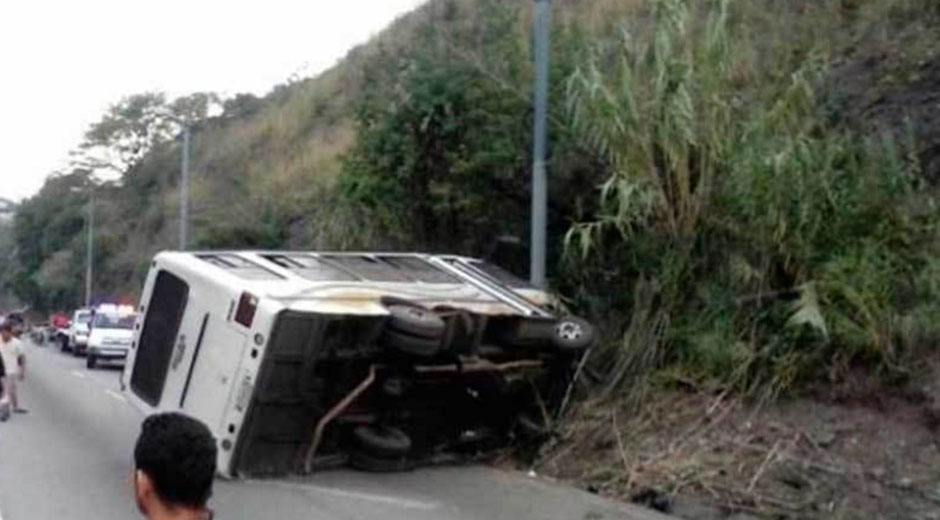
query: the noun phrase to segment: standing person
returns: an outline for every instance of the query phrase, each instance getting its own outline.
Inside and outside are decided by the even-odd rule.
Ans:
[[[16,339],[20,339],[26,329],[26,325],[24,317],[19,313],[12,313],[7,316],[7,320],[10,324],[13,335]]]
[[[26,360],[20,339],[14,336],[11,321],[5,320],[0,326],[0,356],[3,360],[6,374],[4,382],[4,391],[15,413],[27,413],[26,409],[20,406],[18,395],[18,384],[25,380],[26,370]]]
[[[217,449],[215,440],[209,429],[202,422],[179,413],[172,412],[153,415],[144,420],[134,451],[135,468],[134,479],[135,500],[141,513],[150,520],[212,520],[213,514],[207,504],[211,495],[216,466]]]

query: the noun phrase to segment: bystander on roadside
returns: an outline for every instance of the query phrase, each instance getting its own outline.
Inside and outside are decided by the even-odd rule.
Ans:
[[[13,325],[10,320],[6,320],[0,326],[0,357],[2,357],[6,375],[4,379],[4,396],[8,399],[13,412],[22,414],[28,411],[20,405],[18,392],[18,385],[25,380],[26,372],[26,360],[21,340],[13,334]]]
[[[9,399],[6,393],[6,376],[5,365],[2,356],[0,356],[0,422],[4,422],[8,420],[10,416],[10,408]]]

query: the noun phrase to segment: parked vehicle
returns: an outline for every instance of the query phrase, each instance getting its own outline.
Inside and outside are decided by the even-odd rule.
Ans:
[[[57,312],[49,316],[49,322],[52,327],[58,330],[62,330],[67,329],[70,325],[70,321],[68,316],[64,313],[60,312]]]
[[[123,307],[105,308],[99,307],[94,313],[87,345],[86,367],[93,370],[101,362],[125,361],[133,336],[133,328],[136,322],[136,315],[131,307],[123,306]]]
[[[67,336],[68,330],[71,325],[69,316],[61,312],[56,312],[49,316],[49,328],[46,335],[46,340],[58,344],[63,351],[65,350],[65,344],[64,340]]]
[[[74,311],[72,318],[69,323],[68,328],[59,331],[59,339],[62,351],[71,351],[75,356],[83,355],[87,348],[88,338],[90,330],[90,325],[93,313],[91,309],[84,308]]]
[[[556,315],[490,275],[480,261],[456,256],[295,252],[172,252],[156,255],[143,290],[138,321],[122,379],[129,401],[147,413],[177,409],[208,423],[220,443],[218,471],[225,476],[305,472],[347,463],[360,469],[386,471],[405,469],[418,465],[472,459],[519,439],[541,440],[547,435],[549,413],[568,388],[573,362],[593,343],[592,326],[577,318]]]

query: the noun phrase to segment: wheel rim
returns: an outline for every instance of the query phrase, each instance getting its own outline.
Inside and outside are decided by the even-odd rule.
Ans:
[[[567,321],[559,324],[556,328],[556,332],[559,338],[568,341],[574,341],[580,339],[584,334],[583,328],[579,323]]]

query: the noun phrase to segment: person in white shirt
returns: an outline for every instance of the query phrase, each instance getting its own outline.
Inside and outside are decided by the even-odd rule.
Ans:
[[[13,335],[12,325],[8,321],[0,324],[0,351],[5,369],[6,375],[4,382],[4,389],[15,413],[27,413],[26,409],[20,406],[17,391],[17,384],[25,380],[26,370],[26,362],[21,341]]]
[[[10,416],[9,403],[6,393],[6,372],[2,357],[0,355],[0,422],[4,422],[8,420]]]

